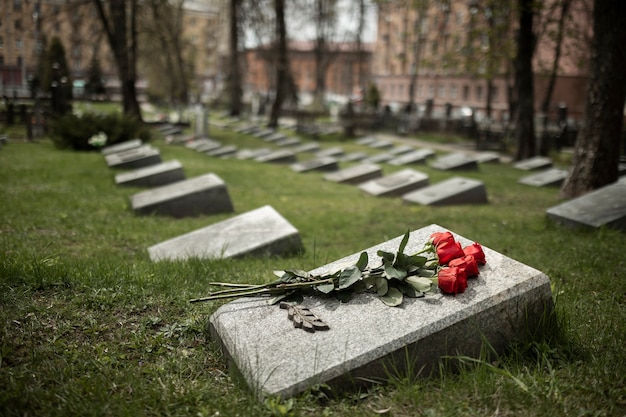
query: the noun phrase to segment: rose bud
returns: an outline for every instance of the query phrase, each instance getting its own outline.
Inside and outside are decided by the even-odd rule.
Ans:
[[[454,259],[447,264],[451,267],[456,267],[463,268],[466,273],[468,278],[475,277],[479,275],[478,265],[474,257],[470,255],[467,255],[461,258]]]
[[[454,241],[454,238],[451,232],[436,232],[432,234],[431,235],[431,240],[434,246],[438,246],[441,243],[447,241]]]
[[[459,242],[448,240],[440,243],[436,248],[436,250],[440,266],[448,264],[451,260],[465,256],[462,248]]]
[[[463,249],[464,254],[466,255],[473,256],[476,261],[479,265],[484,265],[486,262],[484,251],[479,243],[474,242],[473,244],[468,246]]]
[[[448,267],[440,270],[438,274],[438,285],[442,292],[446,293],[455,294],[464,292],[467,287],[467,278],[465,272],[462,268],[452,267]]]

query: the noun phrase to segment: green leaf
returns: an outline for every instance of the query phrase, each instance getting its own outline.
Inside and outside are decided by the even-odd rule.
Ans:
[[[356,264],[356,267],[361,271],[363,271],[367,266],[369,261],[367,252],[362,252]]]
[[[419,296],[423,296],[423,293],[417,291],[411,286],[403,282],[399,283],[398,288],[405,296],[412,298],[416,298]]]
[[[410,232],[410,228],[405,234],[398,249],[398,254],[403,254],[409,239]]]
[[[427,258],[423,256],[417,255],[411,255],[413,256],[408,256],[407,259],[408,264],[420,267],[424,266],[427,260]]]
[[[368,290],[372,288],[376,285],[376,279],[380,277],[376,276],[370,276],[372,275],[365,277],[362,281],[365,286]]]
[[[337,291],[336,294],[337,300],[338,298],[341,302],[345,303],[349,302],[352,297],[352,292],[350,291]]]
[[[399,305],[403,302],[403,297],[402,292],[398,289],[393,287],[389,287],[387,293],[383,296],[380,297],[383,302],[388,306],[394,307]]]
[[[343,270],[339,278],[339,289],[341,290],[349,288],[352,285],[360,280],[361,276],[361,271],[356,266],[352,266],[347,268]]]
[[[436,271],[432,269],[423,268],[419,268],[417,272],[417,275],[421,277],[431,278],[435,276],[436,275]]]
[[[405,279],[405,282],[411,286],[417,291],[423,292],[427,292],[431,290],[433,283],[431,279],[417,276],[410,276]]]
[[[327,294],[331,293],[334,289],[334,284],[331,282],[328,283],[320,284],[314,287],[317,290],[325,294]]]
[[[378,277],[375,282],[377,294],[380,296],[385,296],[383,295],[387,294],[389,288],[387,279],[382,277]]]
[[[274,270],[273,272],[277,277],[282,278],[282,277],[285,273],[285,271],[281,270]]]
[[[380,250],[378,250],[377,253],[378,256],[382,257],[384,261],[390,262],[394,262],[393,261],[395,257],[395,254],[388,252]]]
[[[390,279],[396,279],[401,281],[405,279],[407,275],[407,273],[405,269],[398,267],[393,267],[395,266],[389,264],[385,264],[385,272],[386,276]]]
[[[289,270],[286,270],[285,272],[301,278],[309,278],[309,273],[306,271],[298,269],[293,269]]]

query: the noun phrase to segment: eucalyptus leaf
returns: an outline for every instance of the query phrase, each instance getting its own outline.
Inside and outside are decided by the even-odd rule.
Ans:
[[[376,278],[375,284],[377,293],[379,296],[383,296],[387,293],[389,288],[387,279],[382,277],[378,277],[380,278]]]
[[[405,279],[407,275],[407,273],[405,269],[399,267],[395,267],[392,265],[389,264],[385,265],[385,272],[386,276],[390,279],[396,279],[401,281]]]
[[[364,271],[367,266],[369,261],[367,252],[362,252],[356,264],[356,266],[360,271]]]
[[[411,286],[416,290],[421,292],[425,292],[430,291],[433,284],[431,279],[417,276],[411,276],[406,278],[405,282]]]
[[[339,286],[338,286],[340,290],[346,289],[348,288],[361,279],[361,271],[356,266],[352,266],[347,268],[343,270],[339,278]]]
[[[407,231],[403,237],[403,238],[398,249],[398,254],[403,254],[407,244],[409,240],[410,230],[407,230]]]
[[[334,284],[331,282],[328,283],[320,284],[316,286],[315,287],[316,290],[321,292],[325,294],[327,294],[331,293],[334,289]]]
[[[431,269],[423,268],[419,268],[417,272],[417,275],[421,277],[423,277],[430,278],[435,276],[436,275],[436,271]]]
[[[287,270],[284,272],[290,273],[295,276],[303,278],[309,278],[309,273],[306,271],[298,269],[290,269],[292,270]]]
[[[414,265],[419,267],[423,267],[426,263],[427,262],[427,258],[423,256],[417,255],[413,255],[406,257],[408,258],[408,262],[410,265]]]
[[[403,300],[403,296],[402,292],[398,289],[393,287],[389,287],[387,293],[380,297],[382,302],[391,307],[397,306],[401,304]]]
[[[412,298],[416,298],[423,295],[424,294],[420,292],[415,290],[412,286],[403,282],[402,282],[398,285],[398,289],[406,296]]]
[[[381,257],[384,261],[389,262],[393,262],[395,257],[395,254],[388,252],[380,250],[378,250],[377,253],[377,255]]]
[[[285,273],[285,271],[281,270],[273,270],[273,274],[280,278],[282,278],[282,277]]]
[[[379,277],[370,275],[368,276],[363,278],[362,282],[366,287],[368,290],[372,288],[376,285],[376,279]]]

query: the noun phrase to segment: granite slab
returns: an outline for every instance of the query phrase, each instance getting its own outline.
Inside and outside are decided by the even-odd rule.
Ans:
[[[363,145],[367,146],[377,141],[378,139],[372,136],[366,136],[355,141],[356,144]]]
[[[386,162],[389,164],[397,166],[403,165],[418,164],[422,164],[426,162],[428,158],[434,156],[435,152],[430,149],[425,148],[419,149],[398,156]]]
[[[107,146],[101,149],[101,155],[107,155],[115,153],[122,152],[137,148],[143,145],[142,139],[132,139],[127,141],[126,141],[112,145]]]
[[[393,142],[385,140],[377,140],[373,142],[368,144],[368,146],[374,149],[388,149],[393,148],[394,145]]]
[[[341,157],[341,160],[347,162],[352,162],[361,161],[369,157],[369,154],[368,154],[364,152],[350,152]]]
[[[464,204],[485,204],[488,202],[486,189],[483,182],[478,180],[460,177],[454,177],[406,194],[402,197],[405,202],[431,206],[457,205]]]
[[[325,180],[338,183],[347,184],[360,184],[373,179],[382,177],[382,170],[380,166],[375,164],[364,164],[355,165],[332,173],[325,174],[324,178]]]
[[[307,153],[316,152],[320,149],[320,145],[316,143],[312,142],[308,142],[310,143],[304,143],[300,145],[293,148],[292,150],[297,153]]]
[[[398,145],[389,149],[388,152],[394,155],[399,155],[409,153],[415,150],[415,148],[411,146],[405,145]]]
[[[490,151],[483,151],[475,154],[474,157],[479,164],[486,163],[499,163],[500,161],[500,156],[498,153]]]
[[[159,150],[148,145],[143,145],[140,147],[122,152],[115,153],[104,156],[107,164],[110,168],[121,169],[135,169],[157,164],[162,162],[160,152]]]
[[[132,195],[130,198],[133,211],[138,214],[160,214],[175,217],[184,217],[205,214],[214,214],[234,211],[226,185],[222,179],[215,174],[210,173],[158,187]]]
[[[256,161],[266,163],[293,163],[297,162],[297,156],[293,151],[285,149],[281,149],[269,153],[264,155],[259,156],[255,158]]]
[[[247,212],[208,226],[173,238],[149,247],[148,250],[151,260],[156,262],[166,260],[183,260],[191,258],[203,259],[234,258],[249,256],[280,256],[292,254],[303,250],[301,239],[298,230],[277,212],[273,207],[267,205],[260,208]]]
[[[205,153],[207,154],[207,155],[215,157],[225,157],[234,155],[237,151],[237,146],[233,145],[225,145]]]
[[[172,160],[145,167],[115,175],[115,181],[117,185],[123,186],[152,187],[164,185],[179,181],[184,180],[185,176],[182,165],[178,160]]]
[[[250,159],[254,159],[258,157],[266,155],[272,152],[272,149],[268,148],[246,149],[248,148],[239,150],[235,155],[235,158],[243,160]]]
[[[429,185],[429,178],[427,174],[408,168],[392,174],[376,179],[371,180],[363,183],[358,186],[362,191],[375,196],[400,196],[409,192]]]
[[[314,171],[336,171],[338,168],[338,162],[336,158],[330,157],[318,157],[310,160],[295,163],[291,165],[291,169],[295,172],[301,173],[305,172]]]
[[[324,149],[323,149],[319,151],[314,154],[318,157],[340,157],[344,155],[345,154],[344,150],[340,147],[332,147]]]
[[[550,208],[546,211],[547,217],[556,222],[566,226],[593,229],[596,229],[604,226],[622,231],[626,231],[626,177],[621,177],[618,181],[581,196],[559,204]]]
[[[393,154],[388,152],[379,152],[379,153],[369,156],[363,160],[363,162],[370,163],[381,163],[386,162],[397,157]]]
[[[539,271],[483,246],[487,264],[481,267],[479,277],[469,281],[467,291],[456,296],[436,295],[420,299],[405,299],[400,307],[389,307],[382,303],[375,294],[365,293],[355,294],[349,302],[341,303],[333,298],[306,296],[302,303],[329,325],[329,330],[310,333],[294,327],[285,310],[266,304],[266,297],[242,298],[221,306],[209,319],[212,339],[218,342],[230,363],[236,366],[253,393],[260,399],[267,395],[288,398],[318,384],[328,384],[335,392],[357,389],[374,381],[388,381],[390,368],[402,376],[413,370],[413,378],[435,371],[443,357],[462,355],[479,359],[486,341],[497,352],[502,352],[514,342],[526,342],[532,333],[540,329],[545,317],[552,317],[553,304],[549,278]],[[405,252],[409,254],[419,251],[433,232],[446,231],[442,226],[431,225],[411,232]],[[355,264],[362,250],[351,255],[313,270],[311,274],[327,274]],[[396,252],[403,236],[398,237],[367,249],[371,267],[379,264],[378,250]],[[472,242],[468,238],[454,234],[464,247]]]
[[[546,169],[552,167],[552,162],[550,158],[539,156],[535,156],[537,157],[533,157],[517,162],[512,166],[517,169],[529,171],[532,170]]]
[[[431,167],[436,169],[443,170],[478,170],[478,165],[477,161],[474,157],[462,152],[456,152],[441,156],[431,163]]]
[[[273,134],[265,137],[263,139],[267,142],[278,142],[278,141],[286,139],[288,137],[284,134],[279,132],[277,132]]]
[[[541,187],[550,186],[559,187],[564,181],[567,178],[568,172],[565,170],[554,168],[547,168],[549,169],[530,175],[526,176],[517,181],[521,184],[529,185],[537,187]]]

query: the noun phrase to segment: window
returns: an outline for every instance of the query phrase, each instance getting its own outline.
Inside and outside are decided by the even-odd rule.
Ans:
[[[446,94],[446,90],[445,86],[442,85],[438,87],[438,97],[441,98],[445,98]]]
[[[464,85],[463,88],[463,100],[467,101],[469,98],[470,89],[468,85]]]
[[[22,38],[17,38],[15,41],[15,48],[19,50],[21,50],[23,46],[23,42]]]
[[[494,86],[492,88],[492,100],[495,101],[493,102],[498,101],[498,94],[499,92],[498,87]]]
[[[21,11],[22,7],[22,1],[20,0],[13,0],[13,10],[17,12],[17,11]]]
[[[21,30],[22,28],[21,20],[19,19],[18,19],[14,21],[14,26],[15,30]]]
[[[451,85],[450,88],[450,98],[452,99],[456,99],[457,97],[457,86],[455,85]]]
[[[477,101],[481,101],[483,98],[483,90],[481,85],[477,85],[479,86],[476,86],[475,93],[476,99]]]
[[[17,56],[17,58],[16,62],[18,67],[22,67],[23,61],[22,57],[21,56]]]

